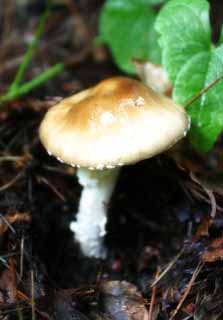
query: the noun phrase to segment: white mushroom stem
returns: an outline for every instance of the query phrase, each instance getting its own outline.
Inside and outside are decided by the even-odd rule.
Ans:
[[[107,206],[113,192],[120,168],[100,170],[91,170],[80,168],[77,172],[79,182],[83,188],[79,204],[78,212],[76,217],[76,221],[71,223],[70,228],[75,234],[75,238],[79,243],[82,251],[85,256],[99,258],[106,258],[106,250],[103,244],[103,239],[106,233],[105,227],[107,220]]]

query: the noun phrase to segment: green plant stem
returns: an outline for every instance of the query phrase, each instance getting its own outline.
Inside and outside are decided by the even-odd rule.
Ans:
[[[23,77],[28,66],[32,58],[35,49],[39,39],[43,31],[51,9],[52,4],[52,0],[48,0],[46,5],[46,9],[40,18],[34,37],[27,50],[23,58],[23,60],[19,67],[15,77],[9,89],[4,95],[0,97],[0,106],[6,103],[11,101],[16,98],[23,96],[30,92],[33,89],[41,85],[64,70],[64,63],[59,63],[55,65],[33,79],[23,84],[21,84]]]
[[[23,77],[28,65],[29,64],[31,60],[38,41],[45,27],[46,23],[47,20],[51,10],[52,2],[51,0],[47,0],[46,8],[44,12],[40,18],[37,28],[35,32],[34,37],[29,46],[25,54],[22,62],[19,67],[15,77],[9,89],[9,93],[11,90],[12,92],[16,90],[22,81]]]
[[[41,85],[50,79],[54,77],[60,73],[64,70],[64,64],[62,63],[58,63],[44,72],[34,78],[30,81],[24,84],[13,90],[8,91],[6,94],[1,97],[0,98],[0,105],[5,104],[3,103],[9,102],[16,98],[23,96],[30,92],[33,89]]]
[[[186,108],[192,104],[192,103],[198,99],[205,93],[209,90],[220,81],[223,80],[223,74],[221,74],[221,75],[208,84],[208,85],[196,94],[183,105],[184,108]]]

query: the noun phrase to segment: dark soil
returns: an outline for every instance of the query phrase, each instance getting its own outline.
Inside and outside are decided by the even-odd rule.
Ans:
[[[118,319],[150,319],[139,316],[131,317],[127,308],[115,318],[109,310],[112,304],[114,314],[121,307],[114,302],[101,284],[111,284],[113,292],[119,290],[118,302],[133,292],[132,285],[137,287],[137,302],[133,299],[124,303],[133,307],[139,304],[148,311],[152,303],[153,319],[169,319],[177,311],[176,319],[223,319],[222,300],[223,296],[222,259],[223,255],[222,172],[222,137],[212,152],[204,157],[197,154],[185,144],[181,153],[162,155],[122,169],[117,185],[108,209],[109,217],[105,242],[108,249],[108,258],[104,261],[83,257],[69,229],[69,223],[75,216],[81,191],[73,168],[60,163],[46,153],[38,138],[38,127],[47,109],[56,102],[56,98],[68,96],[92,85],[105,78],[122,73],[115,67],[109,53],[104,47],[92,48],[91,43],[97,32],[98,13],[104,1],[96,0],[80,0],[76,1],[60,1],[54,5],[47,29],[39,44],[36,55],[27,73],[26,81],[58,61],[69,59],[69,64],[64,72],[27,96],[2,107],[0,134],[0,319]],[[0,6],[1,25],[0,76],[0,91],[4,92],[11,82],[39,16],[44,9],[44,1],[30,1],[22,6],[17,1],[1,1]],[[217,39],[222,21],[222,5],[220,1],[211,1],[214,30],[213,39]],[[152,289],[151,285],[163,270],[164,274]],[[126,289],[120,289],[124,280],[128,284]],[[210,219],[211,212],[215,217]]]

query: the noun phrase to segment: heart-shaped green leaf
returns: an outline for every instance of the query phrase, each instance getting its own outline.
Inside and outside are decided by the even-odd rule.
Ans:
[[[211,42],[211,31],[209,19],[209,3],[205,0],[171,0],[164,6],[159,15],[156,22],[156,28],[160,35],[160,42],[162,49],[162,58],[164,67],[173,83],[173,99],[183,105],[192,97],[220,75],[223,73],[223,44],[216,49]],[[191,143],[201,152],[207,152],[212,147],[223,128],[223,81],[221,81],[207,92],[199,99],[188,108],[188,112],[191,117],[192,123],[191,129],[189,135]]]
[[[141,59],[146,59],[159,64],[161,60],[161,50],[158,44],[157,38],[157,34],[154,28],[155,13],[150,4],[159,3],[163,1],[153,0],[107,0],[101,12],[99,24],[99,40],[108,45],[118,66],[125,71],[129,73],[136,73],[132,61],[134,58]]]

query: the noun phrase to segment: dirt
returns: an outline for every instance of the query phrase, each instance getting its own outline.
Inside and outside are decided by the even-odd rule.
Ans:
[[[97,33],[98,14],[103,1],[81,0],[75,4],[76,13],[72,13],[72,1],[60,1],[55,5],[45,34],[41,39],[35,58],[29,68],[26,79],[30,79],[44,67],[69,57],[76,57],[63,73],[40,88],[34,90],[28,96],[18,99],[2,107],[0,133],[0,292],[0,319],[7,319],[136,319],[143,314],[146,319],[170,319],[176,311],[175,319],[223,319],[222,306],[222,235],[223,227],[222,204],[222,138],[220,138],[213,151],[205,157],[198,155],[186,145],[180,155],[165,154],[122,169],[108,209],[107,234],[105,240],[109,255],[106,260],[88,259],[82,255],[68,227],[77,210],[81,189],[76,178],[74,169],[49,156],[38,139],[38,127],[47,109],[59,98],[70,95],[107,77],[122,74],[115,66],[109,52],[104,48],[88,49],[89,43]],[[10,1],[12,13],[1,26],[2,43],[1,64],[4,71],[1,75],[0,88],[2,93],[10,84],[18,64],[16,59],[23,54],[27,39],[44,7],[44,1],[33,1],[24,6]],[[220,9],[221,3],[213,0],[212,20],[216,14],[214,38],[219,34]],[[6,42],[3,28],[8,28],[11,35]],[[1,12],[2,18],[6,16],[6,9]],[[73,22],[81,17],[80,25]],[[14,42],[16,36],[22,41]]]

